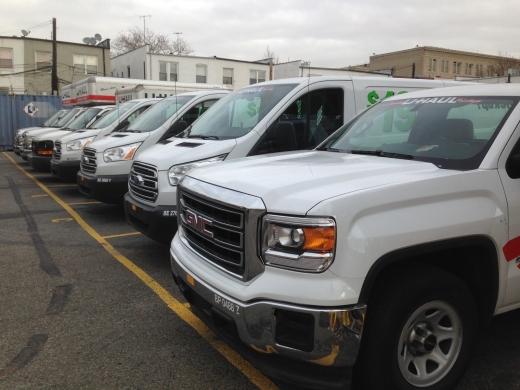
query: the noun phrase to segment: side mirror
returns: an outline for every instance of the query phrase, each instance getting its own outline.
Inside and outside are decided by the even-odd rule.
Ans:
[[[126,118],[125,120],[121,122],[115,127],[114,131],[118,131],[123,129],[127,127],[130,123]]]
[[[293,123],[289,122],[282,122],[277,124],[274,130],[274,134],[273,145],[274,152],[280,152],[297,150],[297,147],[295,131]]]
[[[515,179],[520,178],[520,154],[515,154],[517,155],[510,155],[506,162],[506,171],[510,177],[510,178]]]
[[[186,121],[177,121],[171,126],[169,132],[171,137],[178,134],[185,130],[188,126]]]

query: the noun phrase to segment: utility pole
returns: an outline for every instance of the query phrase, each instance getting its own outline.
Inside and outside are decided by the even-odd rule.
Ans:
[[[51,86],[53,96],[58,94],[58,87],[57,64],[57,54],[56,31],[56,18],[53,18],[52,23],[53,23],[52,40],[52,56],[51,79]]]
[[[146,44],[146,31],[145,22],[147,17],[150,18],[151,18],[151,15],[143,15],[138,17],[143,19],[143,39],[145,46]]]

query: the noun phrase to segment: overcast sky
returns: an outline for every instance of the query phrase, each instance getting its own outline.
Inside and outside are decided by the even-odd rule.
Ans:
[[[406,0],[395,1],[381,0],[346,1],[334,0],[267,0],[254,2],[239,0],[97,0],[81,1],[59,0],[2,0],[0,6],[0,36],[21,35],[21,31],[57,18],[57,38],[62,41],[81,42],[83,38],[99,33],[103,38],[115,38],[118,33],[135,26],[143,28],[143,20],[139,15],[151,15],[146,21],[146,27],[162,34],[183,33],[183,37],[193,48],[197,56],[214,56],[251,61],[261,59],[267,46],[278,56],[280,62],[299,60],[310,61],[312,66],[339,67],[369,62],[369,55],[408,49],[417,46],[431,46],[496,55],[500,53],[520,57],[520,0],[489,1],[473,0],[438,0],[434,1]],[[52,26],[48,24],[37,29],[31,29],[30,37],[50,39]]]

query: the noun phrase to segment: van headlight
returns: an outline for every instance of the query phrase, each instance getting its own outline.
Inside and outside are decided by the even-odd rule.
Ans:
[[[262,257],[266,265],[298,271],[315,273],[325,271],[332,263],[334,259],[336,238],[336,230],[335,221],[331,218],[303,218],[274,215],[263,216],[262,227]]]
[[[84,138],[71,141],[67,142],[66,147],[67,151],[81,150],[85,148],[88,144],[92,142],[92,140],[96,137],[91,137],[87,138]]]
[[[189,171],[193,169],[210,163],[219,162],[226,158],[227,154],[223,154],[218,156],[202,160],[192,162],[184,164],[172,166],[168,172],[168,177],[170,185],[176,186],[179,182]]]
[[[106,163],[110,162],[128,160],[132,160],[136,151],[143,142],[135,143],[105,150],[103,156]]]

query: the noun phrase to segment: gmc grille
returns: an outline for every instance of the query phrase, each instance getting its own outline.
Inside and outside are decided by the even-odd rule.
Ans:
[[[180,197],[180,215],[186,238],[194,250],[209,261],[235,275],[243,277],[245,268],[244,225],[244,212],[240,210],[226,207],[198,197],[183,191]]]
[[[83,173],[91,174],[95,174],[97,166],[96,157],[96,152],[94,149],[86,148],[83,151],[83,152],[80,164],[80,168]]]
[[[155,166],[137,161],[133,163],[128,182],[129,186],[129,193],[136,198],[152,203],[157,199],[158,193],[158,172]]]

